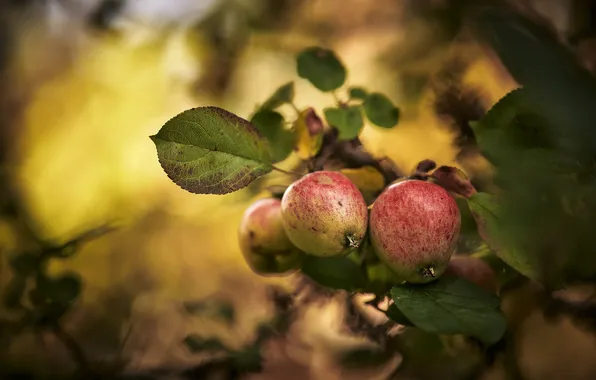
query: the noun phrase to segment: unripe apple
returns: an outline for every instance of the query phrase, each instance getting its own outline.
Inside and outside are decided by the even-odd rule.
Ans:
[[[453,256],[450,261],[443,275],[444,276],[454,276],[463,278],[485,289],[491,293],[496,293],[497,289],[497,281],[496,276],[490,265],[483,260],[479,258],[467,256]]]
[[[344,175],[338,172],[326,171],[321,171],[308,174],[290,185],[282,197],[282,212],[284,229],[292,243],[307,254],[325,257],[343,255],[359,247],[366,234],[368,222],[368,211],[366,203],[358,188]]]
[[[281,200],[272,198],[257,200],[244,213],[239,230],[239,240],[242,253],[247,263],[255,273],[262,275],[288,275],[297,270],[300,266],[303,254],[290,242],[283,228],[281,210]]]
[[[419,180],[405,180],[388,187],[376,200],[370,213],[370,236],[373,247],[378,256],[405,281],[412,283],[427,283],[440,276],[445,269],[454,251],[459,235],[461,222],[459,209],[456,202],[446,190],[436,184]]]

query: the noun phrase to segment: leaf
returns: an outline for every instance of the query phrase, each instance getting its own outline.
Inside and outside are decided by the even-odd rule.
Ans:
[[[204,338],[194,334],[191,334],[185,338],[183,342],[188,349],[192,353],[197,353],[207,351],[225,351],[225,352],[229,351],[227,347],[218,339],[214,338]]]
[[[386,350],[376,347],[359,347],[357,348],[348,350],[348,351],[341,354],[339,362],[345,368],[358,368],[377,367],[387,362],[392,356],[391,350]]]
[[[337,128],[339,132],[338,137],[341,140],[351,140],[357,137],[363,126],[363,120],[360,106],[351,106],[344,108],[324,108],[324,114],[328,124],[333,127]]]
[[[309,255],[305,255],[302,267],[302,272],[321,285],[329,288],[351,290],[361,289],[365,286],[366,282],[359,266],[353,261],[346,257],[329,257],[325,258]]]
[[[346,70],[342,63],[333,51],[318,47],[309,47],[301,52],[297,57],[297,71],[299,76],[311,82],[315,87],[324,92],[332,91],[339,88],[344,84],[347,75]]]
[[[367,117],[370,122],[380,127],[387,128],[391,128],[398,124],[400,113],[398,108],[394,106],[390,99],[384,95],[379,93],[370,93],[363,103],[363,107]]]
[[[303,160],[309,159],[317,154],[322,146],[323,138],[323,125],[321,119],[318,117],[313,108],[308,108],[300,113],[299,117],[294,123],[294,132],[296,136],[296,143],[294,149],[298,157]]]
[[[10,265],[14,272],[22,276],[27,276],[33,273],[38,269],[41,262],[39,255],[31,253],[22,253],[11,258]]]
[[[488,345],[492,345],[501,339],[506,329],[506,321],[499,308],[500,302],[499,298],[485,291],[481,288],[463,279],[451,277],[452,278],[442,278],[426,285],[412,285],[408,284],[394,287],[391,291],[391,296],[397,308],[417,327],[425,331],[443,334],[460,334],[476,338]]]
[[[393,304],[391,304],[385,313],[389,319],[401,325],[408,326],[413,326],[412,322]]]
[[[468,198],[477,192],[475,188],[470,181],[467,175],[459,168],[447,166],[441,166],[432,173],[432,177],[436,183],[444,188],[448,191],[455,194]]]
[[[242,373],[254,373],[262,371],[262,366],[263,358],[260,352],[260,347],[256,346],[250,346],[243,350],[232,352],[230,355],[232,362],[233,367]]]
[[[360,87],[351,87],[349,90],[349,98],[351,99],[364,100],[368,97],[368,93],[364,88]]]
[[[507,264],[522,274],[534,280],[538,280],[539,276],[532,259],[520,249],[512,244],[511,239],[507,239],[507,237],[501,229],[501,224],[506,222],[500,220],[499,210],[499,206],[495,197],[488,193],[480,192],[475,194],[468,199],[468,205],[473,216],[476,221],[479,234],[491,249]]]
[[[340,170],[340,172],[350,179],[358,188],[360,190],[368,204],[372,203],[372,202],[385,187],[385,180],[382,174],[375,168],[371,166],[364,166],[360,168],[345,168]]]
[[[200,301],[189,301],[184,303],[184,307],[189,314],[200,316],[215,317],[224,320],[226,323],[231,324],[235,322],[235,312],[234,305],[226,301],[216,300],[202,300]]]
[[[247,121],[225,110],[215,107],[200,107],[185,111],[168,121],[157,134],[151,137],[156,146],[161,166],[172,181],[185,190],[199,194],[226,194],[243,188],[260,176],[271,171],[271,154],[267,142],[253,125]]]
[[[55,278],[42,277],[38,279],[37,285],[37,289],[42,299],[46,301],[46,303],[53,303],[61,305],[69,305],[78,298],[82,289],[82,286],[80,278],[76,273],[68,273]]]
[[[293,149],[294,143],[294,134],[285,128],[285,119],[280,113],[269,110],[261,110],[254,115],[250,121],[268,141],[271,150],[272,162],[277,162],[282,161],[289,156]]]
[[[294,82],[290,82],[281,86],[261,105],[260,110],[273,110],[279,107],[284,104],[293,102],[294,97],[295,93],[294,86]]]

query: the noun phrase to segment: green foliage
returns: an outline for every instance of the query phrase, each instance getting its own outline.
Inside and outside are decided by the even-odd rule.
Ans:
[[[390,305],[385,313],[387,317],[401,325],[408,326],[413,326],[413,323],[399,310],[395,304],[391,304],[393,305]]]
[[[220,351],[228,352],[229,350],[219,339],[213,338],[204,338],[195,334],[191,334],[184,339],[183,343],[188,349],[191,353],[210,352],[222,352]]]
[[[279,107],[285,104],[292,103],[294,98],[295,93],[294,86],[294,82],[290,82],[285,84],[280,87],[261,105],[260,110],[274,110]]]
[[[303,262],[302,269],[303,273],[321,285],[331,288],[336,289],[355,290],[363,288],[366,284],[366,280],[358,264],[346,257],[333,257],[325,258],[308,255],[306,255]]]
[[[268,141],[271,148],[272,163],[282,161],[288,157],[293,150],[295,137],[292,132],[285,128],[285,119],[280,113],[266,109],[258,112],[252,117],[250,121]]]
[[[311,82],[315,87],[324,92],[334,91],[343,85],[346,79],[347,73],[345,67],[333,51],[319,47],[309,47],[301,52],[297,57],[297,71],[299,76]]]
[[[10,265],[13,271],[17,274],[21,276],[27,276],[32,274],[39,268],[40,262],[41,257],[37,254],[26,252],[12,257],[10,261]]]
[[[370,93],[363,102],[363,107],[367,117],[370,122],[380,127],[387,128],[393,128],[398,122],[400,114],[399,109],[393,104],[389,98],[382,94],[378,93]]]
[[[214,317],[222,320],[229,324],[233,324],[235,322],[236,318],[235,310],[233,304],[226,301],[218,300],[200,300],[202,301],[190,302],[185,302],[184,305],[185,309],[189,314],[199,316]]]
[[[74,302],[79,296],[82,288],[81,279],[76,273],[67,273],[55,278],[50,278],[42,276],[38,279],[37,286],[37,290],[42,299],[47,303],[54,303],[67,306]]]
[[[351,87],[349,90],[349,98],[352,100],[364,100],[368,97],[368,93],[364,88],[360,87]]]
[[[461,334],[474,337],[488,345],[494,344],[501,339],[506,329],[506,321],[499,309],[500,302],[499,298],[486,292],[481,288],[461,278],[441,278],[437,281],[423,285],[403,285],[394,287],[391,291],[391,296],[396,306],[403,315],[417,327],[425,331],[443,334]]]
[[[469,198],[468,204],[473,216],[476,219],[480,234],[492,250],[507,264],[522,274],[533,279],[538,279],[538,269],[532,261],[532,257],[521,249],[517,247],[513,241],[505,235],[501,226],[504,222],[499,218],[499,206],[494,196],[487,193],[480,192],[475,194]]]
[[[21,300],[26,288],[27,283],[26,281],[26,277],[19,275],[15,275],[9,282],[4,292],[3,297],[3,302],[4,306],[8,309],[15,309],[21,307]]]
[[[201,107],[185,111],[168,121],[157,134],[151,137],[156,146],[161,165],[172,181],[187,191],[202,194],[226,194],[240,189],[246,186],[258,177],[272,171],[270,147],[254,126],[247,121],[225,110],[215,107]]]
[[[363,120],[360,106],[346,106],[348,107],[330,108],[324,108],[324,114],[328,124],[338,129],[339,133],[338,138],[344,140],[350,140],[357,137],[363,126]]]

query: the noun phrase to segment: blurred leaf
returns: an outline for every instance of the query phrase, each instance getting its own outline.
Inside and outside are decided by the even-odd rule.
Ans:
[[[372,347],[364,347],[347,350],[348,351],[341,354],[339,362],[345,368],[356,368],[377,367],[387,362],[392,357],[392,353],[388,350],[384,350],[380,348]]]
[[[294,148],[297,155],[300,159],[305,160],[315,156],[321,148],[323,140],[323,123],[312,108],[308,108],[300,113],[299,117],[294,123],[294,132],[296,135],[296,144]]]
[[[368,204],[372,203],[376,197],[385,187],[385,180],[382,174],[375,168],[371,166],[364,166],[360,168],[345,168],[340,170],[341,173],[345,175],[356,185],[363,195],[367,203]]]
[[[376,263],[370,263],[366,265],[366,271],[368,282],[366,290],[378,294],[383,294],[390,290],[393,286],[401,284],[405,282],[385,264],[381,261]]]
[[[233,367],[242,373],[244,372],[249,373],[258,372],[262,371],[262,365],[263,359],[261,354],[259,346],[251,346],[243,350],[230,353],[231,360],[232,358]]]
[[[260,110],[273,110],[279,107],[284,104],[293,102],[295,92],[294,87],[294,82],[290,82],[285,84],[280,87],[264,102],[260,108]]]
[[[344,83],[347,75],[346,70],[342,63],[333,51],[318,47],[309,47],[301,52],[297,57],[297,71],[299,76],[311,82],[315,87],[324,92],[332,91],[341,87]]]
[[[234,305],[230,302],[219,300],[202,300],[200,301],[189,301],[184,303],[184,307],[189,314],[195,315],[219,318],[230,324],[235,323],[235,312]]]
[[[286,159],[293,150],[294,142],[294,134],[289,130],[285,128],[285,119],[280,113],[269,110],[261,110],[254,115],[250,121],[269,142],[272,158],[272,162],[278,162]]]
[[[350,99],[364,100],[368,97],[368,93],[364,88],[360,87],[351,87],[349,90],[349,95]]]
[[[400,113],[398,108],[394,106],[390,99],[384,95],[379,93],[372,93],[367,96],[363,104],[363,107],[367,117],[370,122],[380,127],[387,128],[393,128],[398,122]]]
[[[346,257],[328,257],[326,258],[309,255],[305,255],[302,267],[302,272],[316,282],[323,286],[335,289],[355,290],[363,288],[366,284],[366,280],[363,275],[359,266],[353,261]]]
[[[476,190],[465,173],[461,170],[459,168],[447,166],[441,166],[432,173],[432,177],[435,183],[446,189],[449,192],[468,198],[476,192]]]
[[[408,326],[413,326],[412,322],[393,304],[391,305],[390,305],[385,313],[386,314],[388,318],[401,325]]]
[[[439,278],[438,280],[428,284],[420,285],[407,284],[394,287],[391,291],[391,295],[396,307],[417,327],[429,332],[444,334],[461,334],[476,338],[488,345],[493,344],[500,340],[506,329],[506,321],[499,308],[500,302],[499,298],[485,291],[481,288],[461,278]]]
[[[225,110],[215,107],[200,107],[185,111],[168,121],[157,134],[151,137],[156,146],[161,165],[171,180],[184,189],[194,193],[205,194],[225,194],[242,189],[258,177],[271,171],[271,153],[267,142],[251,123]]]
[[[23,253],[15,256],[11,258],[10,263],[11,267],[15,273],[21,276],[27,276],[37,271],[41,263],[41,259],[39,255],[31,253]]]
[[[229,352],[228,348],[218,339],[214,338],[204,338],[194,334],[191,334],[185,338],[183,342],[191,353],[197,353],[207,351],[220,351]]]
[[[8,309],[15,309],[21,307],[21,300],[25,291],[27,283],[26,281],[26,277],[18,275],[14,275],[11,279],[4,290],[3,301],[4,306]]]
[[[501,229],[501,224],[506,222],[500,220],[499,213],[499,205],[495,197],[487,193],[480,192],[475,194],[468,199],[468,205],[477,225],[479,234],[491,249],[506,263],[522,274],[534,280],[538,280],[538,269],[533,263],[530,256],[520,249],[514,246]]]
[[[343,107],[337,108],[324,108],[324,114],[328,124],[333,127],[337,128],[339,132],[338,137],[341,140],[350,140],[357,137],[363,126],[363,120],[360,106],[351,106],[344,108]]]
[[[68,273],[55,278],[39,277],[37,283],[37,290],[46,303],[53,303],[61,305],[69,305],[79,297],[82,289],[82,285],[80,277],[74,273]]]

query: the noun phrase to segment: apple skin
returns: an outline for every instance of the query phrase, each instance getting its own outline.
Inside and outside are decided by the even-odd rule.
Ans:
[[[483,260],[475,257],[454,255],[451,259],[443,275],[444,276],[448,276],[461,277],[483,288],[494,295],[498,288],[496,276],[490,265]]]
[[[425,283],[433,281],[443,273],[455,249],[461,226],[461,218],[458,206],[453,197],[443,188],[433,183],[420,180],[405,180],[387,187],[374,203],[370,215],[370,237],[372,245],[379,258],[385,262],[395,273],[409,283]]]
[[[287,188],[282,198],[282,212],[284,228],[290,240],[294,245],[307,254],[323,257],[328,257],[345,255],[359,247],[366,235],[368,223],[368,209],[362,194],[356,186],[342,173],[330,171],[319,171],[308,174],[296,181]]]
[[[284,276],[292,274],[300,268],[303,255],[289,240],[282,225],[281,200],[273,198],[268,198],[255,201],[245,212],[241,221],[238,234],[241,251],[246,262],[254,272],[262,276]]]

